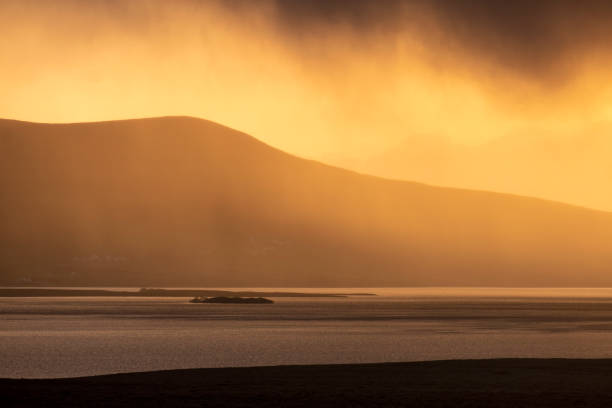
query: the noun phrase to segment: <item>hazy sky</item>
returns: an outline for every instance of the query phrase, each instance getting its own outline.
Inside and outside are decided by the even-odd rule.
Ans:
[[[574,1],[428,0],[402,1],[280,0],[276,1],[114,0],[3,0],[0,5],[0,117],[45,122],[70,122],[167,115],[189,115],[209,119],[245,131],[270,144],[296,154],[381,175],[462,187],[479,188],[527,194],[612,210],[612,193],[607,185],[612,169],[607,162],[611,148],[612,82],[608,69],[612,55],[612,3],[603,1]]]

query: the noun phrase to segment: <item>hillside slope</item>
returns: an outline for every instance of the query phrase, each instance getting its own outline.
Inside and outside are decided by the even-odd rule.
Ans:
[[[40,124],[0,120],[0,280],[8,283],[30,279],[39,282],[70,284],[141,285],[201,285],[317,286],[332,285],[612,285],[612,214],[541,200],[508,195],[436,187],[366,176],[291,156],[266,145],[249,136],[211,122],[193,118],[171,117],[163,118],[76,124]]]

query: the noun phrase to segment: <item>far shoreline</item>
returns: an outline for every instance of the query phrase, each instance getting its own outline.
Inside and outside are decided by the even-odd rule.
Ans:
[[[82,288],[42,288],[38,287],[26,288],[22,287],[16,288],[6,288],[0,288],[0,298],[7,297],[125,297],[189,297],[193,298],[198,297],[292,297],[341,298],[351,296],[377,296],[372,293],[332,293],[269,291],[256,291],[252,290],[242,291],[237,291],[210,289],[176,289],[154,288],[142,288],[139,290],[114,290],[110,289]]]

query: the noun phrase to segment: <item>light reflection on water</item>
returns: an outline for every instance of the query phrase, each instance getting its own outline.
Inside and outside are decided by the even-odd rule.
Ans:
[[[279,298],[271,305],[191,304],[184,298],[0,298],[0,377],[66,377],[107,373],[182,368],[259,365],[374,362],[466,358],[523,357],[572,357],[595,358],[612,357],[612,289],[403,288],[272,289],[295,292],[374,292],[378,297],[318,298]]]

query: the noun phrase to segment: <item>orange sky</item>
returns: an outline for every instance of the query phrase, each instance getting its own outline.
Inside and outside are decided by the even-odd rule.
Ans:
[[[611,153],[612,82],[607,71],[609,55],[596,46],[580,45],[558,57],[559,70],[532,75],[487,57],[487,52],[479,54],[446,31],[443,23],[427,7],[409,10],[416,18],[394,30],[375,30],[365,39],[351,23],[313,23],[305,34],[291,35],[278,23],[279,9],[271,2],[231,10],[211,2],[176,1],[111,2],[99,0],[88,2],[63,0],[56,2],[10,1],[0,3],[0,117],[43,122],[73,122],[170,115],[189,115],[213,120],[246,132],[274,146],[295,154],[375,174],[436,184],[525,194],[612,211],[612,194],[608,181],[612,168],[607,159]]]

